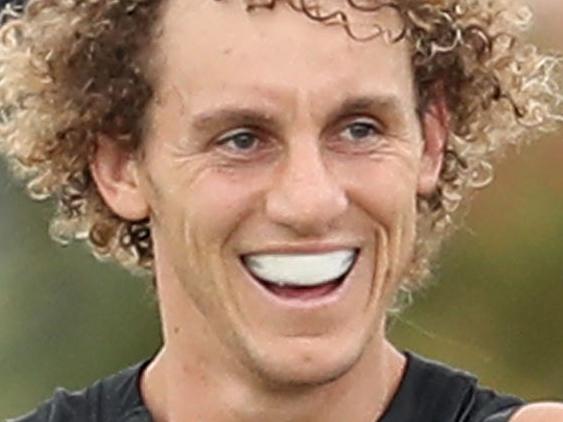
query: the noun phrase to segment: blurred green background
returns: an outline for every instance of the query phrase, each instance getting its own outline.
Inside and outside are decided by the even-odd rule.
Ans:
[[[563,398],[563,133],[552,135],[508,157],[498,168],[495,183],[478,195],[463,229],[448,244],[443,253],[432,287],[417,296],[414,304],[394,322],[391,335],[396,344],[478,374],[484,384],[533,400]],[[49,204],[33,204],[7,176],[2,162],[0,171],[0,419],[15,416],[31,409],[50,396],[56,386],[79,389],[102,377],[151,355],[157,350],[160,342],[156,306],[146,286],[149,281],[137,279],[112,265],[101,265],[91,258],[83,246],[59,247],[48,238],[47,229],[51,209]],[[563,47],[563,30],[559,29],[563,8],[557,0],[535,0],[539,13],[534,38],[549,47]]]

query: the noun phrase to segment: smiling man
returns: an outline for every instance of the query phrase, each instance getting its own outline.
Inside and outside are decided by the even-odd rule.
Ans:
[[[490,180],[490,159],[507,144],[520,142],[551,126],[557,112],[555,79],[558,59],[525,46],[515,35],[525,20],[514,5],[493,1],[364,1],[276,2],[148,0],[97,1],[30,1],[24,15],[9,22],[2,31],[2,149],[38,199],[54,196],[59,208],[51,229],[56,237],[87,239],[96,256],[111,257],[127,267],[153,273],[161,316],[164,342],[158,356],[73,394],[62,390],[22,421],[163,421],[484,422],[563,421],[563,409],[557,404],[524,405],[521,400],[477,386],[475,377],[397,349],[385,338],[388,313],[399,305],[401,295],[421,285],[430,258],[450,226],[452,214],[472,190]]]

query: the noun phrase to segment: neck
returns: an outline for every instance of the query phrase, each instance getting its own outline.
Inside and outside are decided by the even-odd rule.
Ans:
[[[251,384],[232,373],[228,373],[222,368],[215,367],[207,360],[185,351],[180,356],[166,345],[144,373],[141,384],[142,393],[145,403],[156,422],[175,422],[189,420],[197,420],[209,422],[256,422],[265,420],[275,422],[338,422],[375,422],[381,417],[398,388],[405,364],[405,358],[385,340],[381,342],[374,341],[350,371],[331,383],[302,389],[298,391],[268,391]]]

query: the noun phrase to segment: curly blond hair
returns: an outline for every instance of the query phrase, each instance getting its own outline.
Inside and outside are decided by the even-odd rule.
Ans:
[[[153,260],[150,221],[127,221],[114,214],[101,198],[89,170],[99,133],[109,134],[123,148],[135,151],[145,136],[145,115],[154,93],[154,82],[142,53],[157,36],[155,22],[165,0],[31,0],[22,14],[9,8],[0,15],[4,25],[0,32],[0,151],[6,155],[16,175],[25,180],[32,198],[39,200],[53,198],[57,208],[50,227],[53,237],[62,242],[85,238],[97,258],[112,258],[130,269],[141,268],[152,270]],[[410,292],[422,284],[431,256],[454,225],[452,216],[470,197],[472,191],[484,187],[492,180],[494,160],[510,145],[518,145],[554,128],[560,120],[560,56],[541,52],[521,39],[531,20],[529,11],[516,6],[514,1],[492,0],[342,0],[342,10],[323,11],[309,0],[245,0],[249,14],[256,8],[273,8],[281,1],[314,21],[342,26],[351,37],[362,40],[383,36],[390,42],[406,38],[410,44],[420,113],[436,93],[436,85],[443,87],[451,118],[444,165],[434,195],[418,199],[418,237],[412,264],[401,289]],[[395,34],[377,25],[375,19],[372,33],[357,35],[344,7],[364,13],[375,13],[384,8],[394,9],[402,18],[403,30]]]

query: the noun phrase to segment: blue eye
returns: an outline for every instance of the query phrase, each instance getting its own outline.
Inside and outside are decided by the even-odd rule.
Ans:
[[[375,124],[368,121],[357,121],[348,125],[341,133],[341,135],[343,138],[355,141],[361,140],[375,136],[379,135],[381,133],[379,129]]]
[[[236,152],[245,152],[252,151],[256,146],[259,140],[255,134],[250,131],[246,129],[237,129],[239,130],[232,131],[221,137],[217,143],[221,146],[227,146],[227,148]]]

